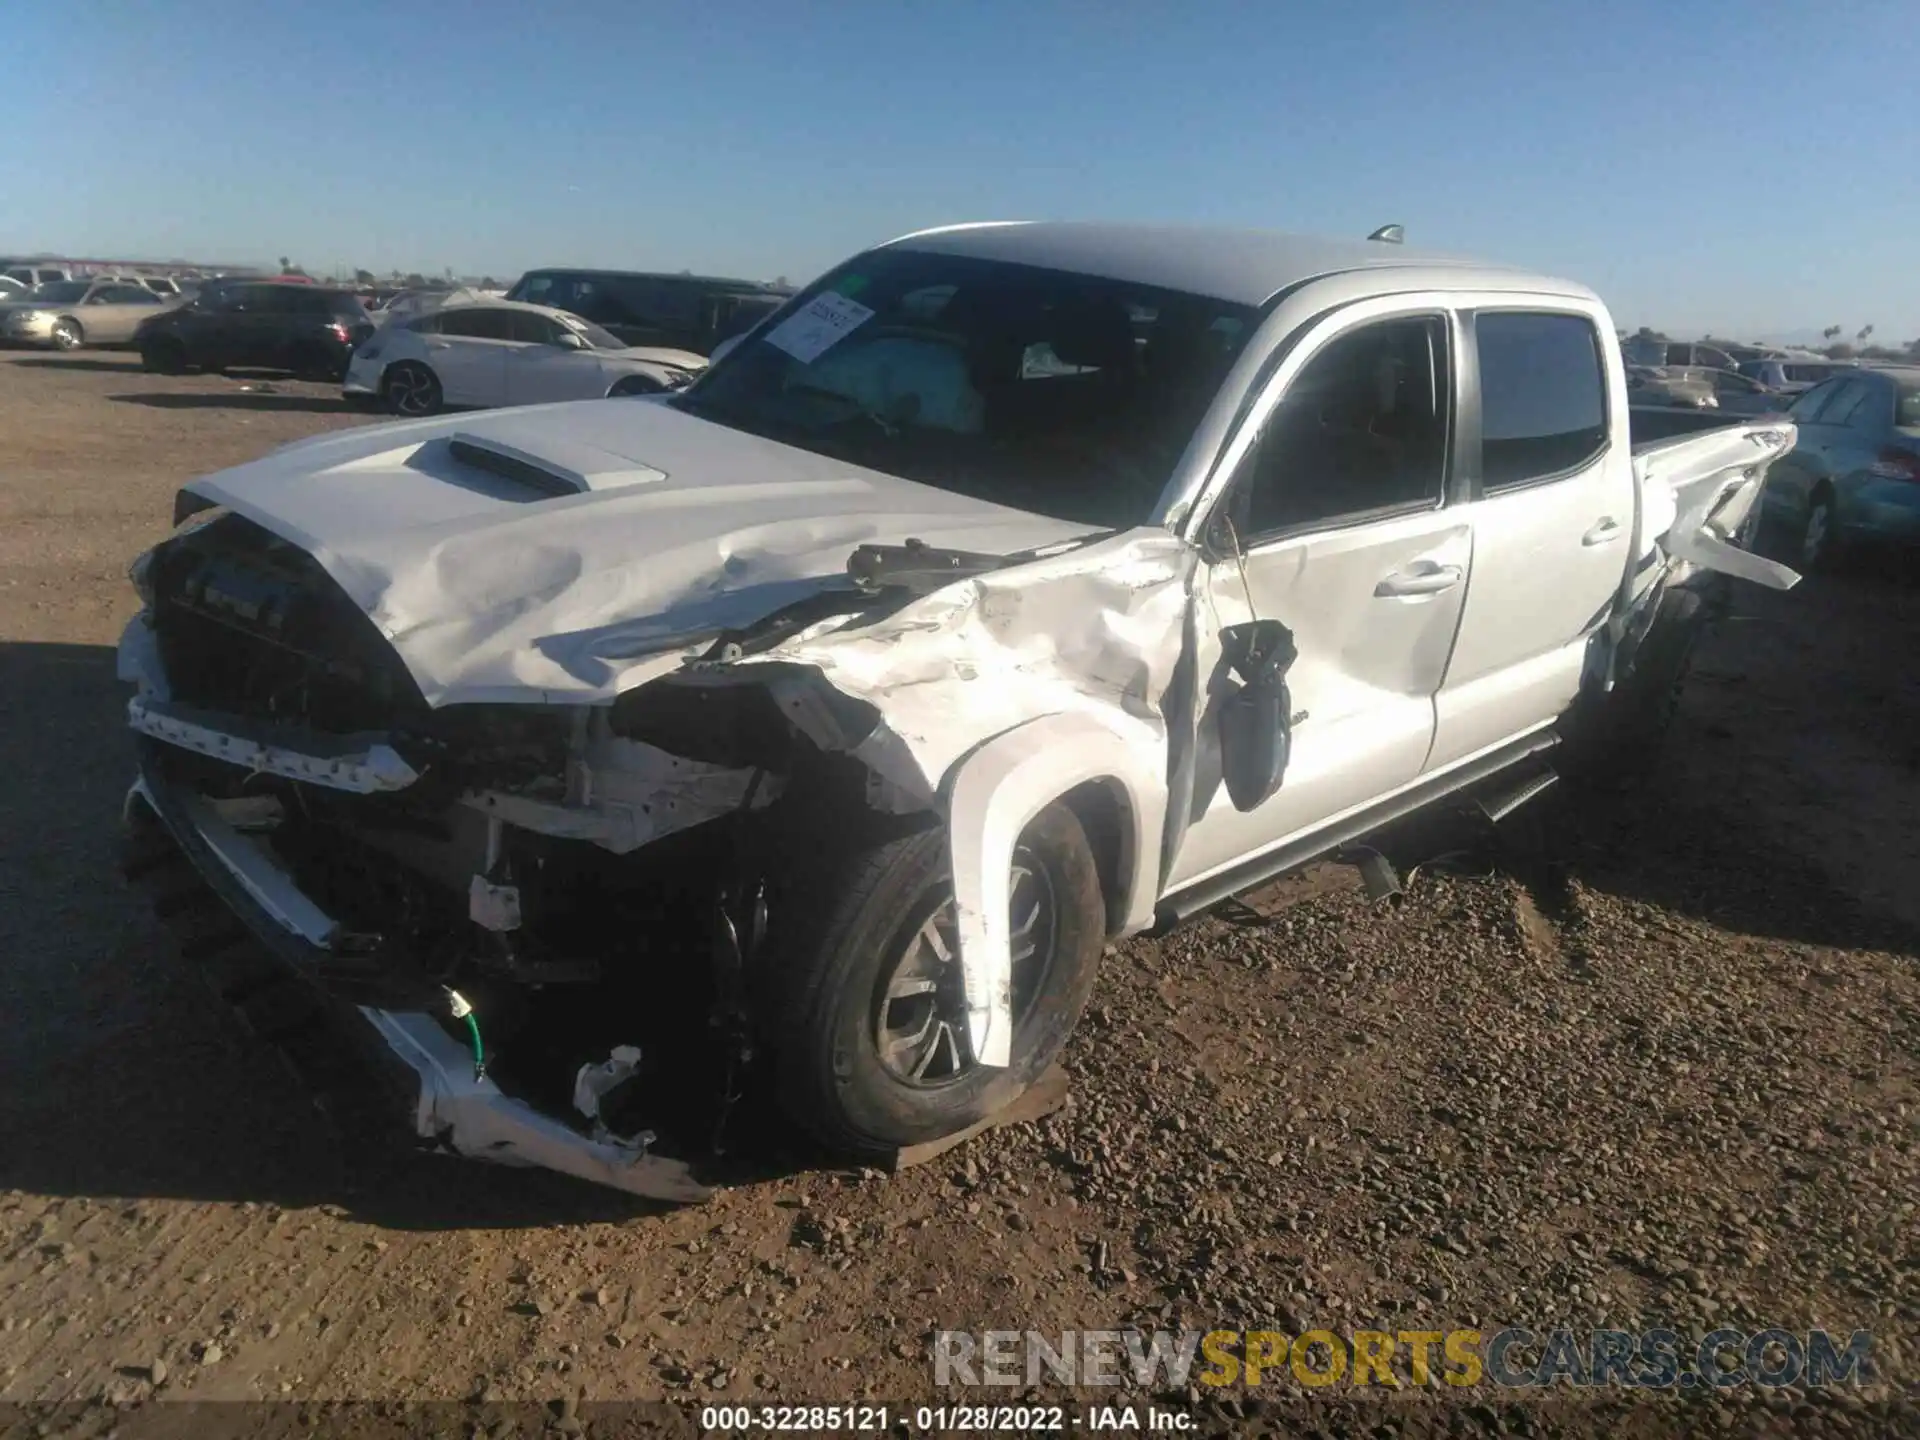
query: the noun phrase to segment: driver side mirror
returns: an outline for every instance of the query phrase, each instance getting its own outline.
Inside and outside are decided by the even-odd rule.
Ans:
[[[586,348],[585,341],[577,334],[571,330],[561,329],[551,343],[561,349],[578,351]]]
[[[1233,807],[1244,814],[1258,808],[1280,790],[1290,757],[1292,713],[1286,675],[1298,655],[1294,639],[1288,628],[1274,620],[1256,620],[1224,627],[1220,635],[1222,654],[1238,685],[1222,703],[1218,718],[1222,779]]]

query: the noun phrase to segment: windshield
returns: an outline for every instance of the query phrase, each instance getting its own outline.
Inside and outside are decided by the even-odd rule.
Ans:
[[[734,350],[673,404],[703,418],[933,486],[1070,521],[1118,529],[1143,522],[1151,513],[1195,429],[1257,319],[1251,306],[1087,276],[977,259],[888,249],[861,256],[806,291],[786,317]]]
[[[70,304],[82,299],[89,287],[88,282],[49,282],[39,286],[32,291],[30,297],[34,301],[53,304]]]

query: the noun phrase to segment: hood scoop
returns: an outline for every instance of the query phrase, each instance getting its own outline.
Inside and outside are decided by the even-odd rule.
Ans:
[[[447,457],[457,464],[508,480],[529,492],[526,498],[531,501],[603,492],[667,480],[667,472],[589,445],[562,440],[544,443],[538,455],[493,438],[468,432],[455,432],[445,440]]]

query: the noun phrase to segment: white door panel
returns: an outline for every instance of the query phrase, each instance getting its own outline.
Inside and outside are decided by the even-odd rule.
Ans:
[[[593,351],[572,349],[552,344],[527,344],[516,347],[507,369],[507,404],[520,405],[597,398],[605,394],[609,382],[603,377],[600,363]]]
[[[1436,510],[1285,540],[1247,554],[1244,573],[1230,560],[1212,566],[1203,578],[1200,668],[1208,693],[1200,725],[1193,818],[1170,873],[1173,887],[1203,878],[1417,779],[1435,733],[1433,695],[1442,682],[1468,588],[1471,528],[1458,511]],[[1292,713],[1290,759],[1279,792],[1250,813],[1236,811],[1220,783],[1214,705],[1230,687],[1222,670],[1218,629],[1256,617],[1280,621],[1292,632],[1299,656],[1288,673]]]
[[[504,403],[506,352],[513,347],[511,342],[464,336],[428,335],[425,339],[426,361],[439,378],[445,400],[455,405],[494,406]]]
[[[1465,508],[1475,533],[1474,560],[1458,641],[1437,700],[1437,735],[1428,767],[1435,770],[1558,716],[1577,695],[1588,634],[1604,620],[1621,582],[1635,510],[1630,456],[1610,450],[1590,467],[1568,477],[1484,498]]]

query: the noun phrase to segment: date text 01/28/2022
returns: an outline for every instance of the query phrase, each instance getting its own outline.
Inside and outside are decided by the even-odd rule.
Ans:
[[[966,1405],[922,1406],[901,1414],[900,1423],[919,1433],[1003,1433],[1137,1431],[1180,1432],[1191,1428],[1191,1417],[1177,1411],[1150,1408],[1144,1413],[1130,1405],[1101,1405],[1076,1413],[1058,1405],[1002,1406]],[[701,1429],[711,1433],[748,1433],[757,1431],[822,1432],[885,1432],[894,1418],[888,1407],[871,1405],[759,1406],[704,1406],[700,1413]]]

